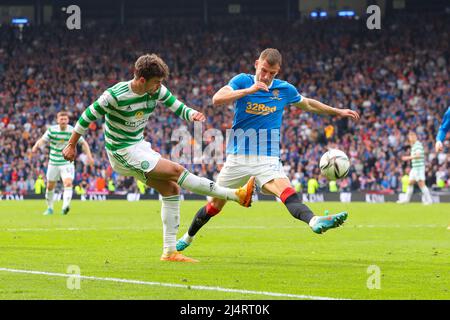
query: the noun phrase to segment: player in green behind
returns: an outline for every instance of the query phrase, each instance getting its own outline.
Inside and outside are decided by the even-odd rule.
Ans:
[[[202,195],[212,196],[217,198],[235,201],[245,207],[250,207],[254,188],[254,177],[249,178],[245,186],[237,189],[225,188],[208,179],[194,175],[180,165],[169,160],[161,158],[160,154],[152,149],[150,143],[144,140],[143,133],[149,117],[155,111],[158,101],[182,119],[188,121],[204,121],[205,117],[202,113],[188,107],[176,98],[171,93],[162,83],[169,75],[169,68],[162,59],[154,54],[147,54],[138,58],[135,64],[134,77],[131,81],[120,82],[107,90],[92,104],[84,111],[76,125],[68,144],[63,151],[64,159],[73,161],[75,157],[75,145],[80,138],[87,130],[91,122],[96,121],[104,116],[106,121],[104,129],[106,150],[112,169],[122,175],[135,177],[158,191],[162,196],[162,205],[161,214],[163,226],[164,249],[160,260],[169,261],[197,262],[197,260],[186,257],[176,251],[176,235],[179,227],[180,209],[180,187]]]
[[[69,112],[61,111],[57,113],[57,125],[51,126],[47,129],[43,136],[38,140],[32,148],[33,154],[46,143],[50,143],[50,149],[47,173],[47,181],[45,197],[47,202],[47,208],[43,215],[49,215],[53,214],[54,193],[54,189],[58,180],[61,179],[64,184],[62,214],[64,215],[68,214],[73,193],[73,184],[75,169],[73,164],[63,158],[62,151],[69,139],[72,133],[74,128],[68,124],[69,120]],[[94,161],[92,157],[88,143],[83,138],[78,141],[82,146],[83,150],[87,156],[88,163],[92,165]]]
[[[416,181],[424,196],[424,204],[429,205],[433,203],[432,198],[430,192],[425,183],[425,154],[423,146],[421,142],[417,138],[417,134],[413,131],[408,132],[408,139],[411,145],[411,152],[410,156],[403,156],[402,159],[404,161],[412,161],[412,168],[410,172],[409,179],[409,185],[407,190],[405,199],[397,201],[397,203],[402,204],[409,203],[411,199],[412,195],[414,191],[414,185]]]

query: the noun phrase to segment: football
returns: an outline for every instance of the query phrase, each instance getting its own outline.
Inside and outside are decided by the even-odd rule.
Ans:
[[[335,180],[343,178],[348,174],[350,167],[350,161],[347,155],[343,151],[336,149],[331,149],[324,153],[320,160],[319,166],[322,174],[329,180]]]

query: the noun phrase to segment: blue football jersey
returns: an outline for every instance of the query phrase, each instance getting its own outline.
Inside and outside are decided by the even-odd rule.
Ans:
[[[235,101],[234,106],[234,115],[231,133],[228,135],[227,154],[259,155],[280,157],[280,131],[284,109],[288,105],[293,103],[300,102],[303,98],[295,87],[287,82],[275,78],[269,88],[269,92],[260,90]],[[228,84],[234,91],[251,87],[255,82],[255,76],[242,73],[232,78]]]
[[[443,117],[441,125],[438,131],[438,133],[435,140],[443,142],[445,139],[447,133],[450,129],[450,105]]]

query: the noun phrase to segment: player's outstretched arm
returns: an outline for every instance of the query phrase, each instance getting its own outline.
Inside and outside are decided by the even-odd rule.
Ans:
[[[229,85],[224,86],[215,93],[212,99],[213,106],[217,106],[226,105],[230,104],[239,99],[245,96],[256,92],[262,90],[268,92],[269,90],[266,84],[262,82],[255,82],[251,87],[243,89],[235,90]]]
[[[184,120],[189,121],[205,121],[206,117],[202,113],[198,111],[188,107],[174,96],[172,94],[166,87],[162,85],[159,91],[158,101],[161,101],[164,105],[164,106],[168,108],[172,111],[179,117]]]
[[[303,97],[303,99],[297,103],[294,103],[295,106],[303,110],[319,114],[323,114],[336,116],[343,117],[348,117],[356,121],[360,120],[360,115],[355,111],[348,109],[340,109],[331,107],[325,104],[313,99]]]
[[[80,117],[75,126],[70,139],[67,146],[63,149],[62,153],[65,160],[71,161],[75,161],[76,151],[76,146],[81,136],[85,134],[88,129],[90,124],[95,121],[103,117],[110,110],[117,106],[115,99],[111,92],[107,90],[92,104],[87,108],[85,110]]]

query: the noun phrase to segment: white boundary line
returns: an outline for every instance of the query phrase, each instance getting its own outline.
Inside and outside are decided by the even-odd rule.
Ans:
[[[348,300],[344,299],[327,297],[281,293],[262,291],[257,291],[217,287],[196,285],[186,285],[170,283],[155,282],[125,279],[104,277],[87,276],[72,274],[55,273],[40,271],[24,270],[5,268],[0,268],[0,272],[20,273],[24,274],[43,275],[57,277],[69,277],[89,280],[104,281],[133,284],[152,286],[157,286],[188,289],[195,290],[215,291],[232,293],[236,293],[277,297],[281,297],[314,300]]]

